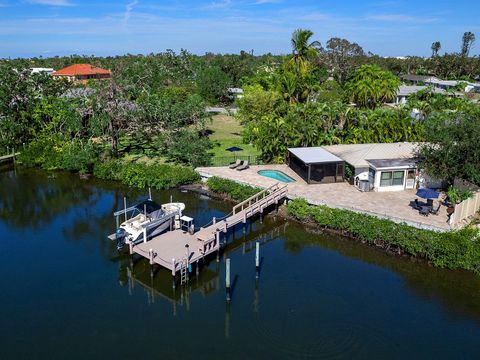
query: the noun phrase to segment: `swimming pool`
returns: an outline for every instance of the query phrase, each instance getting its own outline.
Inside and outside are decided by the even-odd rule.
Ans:
[[[259,175],[271,178],[282,182],[287,183],[295,182],[295,180],[281,171],[277,170],[261,170],[257,172]]]

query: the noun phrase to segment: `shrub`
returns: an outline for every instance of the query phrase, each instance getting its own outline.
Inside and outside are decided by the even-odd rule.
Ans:
[[[96,164],[94,171],[94,175],[102,179],[117,180],[129,186],[141,187],[145,187],[149,186],[158,189],[166,189],[185,184],[193,183],[200,180],[198,173],[192,168],[185,166],[166,164],[159,164],[149,165],[142,163],[129,163],[118,160],[112,160],[104,163]]]
[[[234,200],[238,201],[242,201],[252,196],[262,190],[260,188],[252,187],[247,185],[243,185],[233,181],[213,176],[215,177],[210,177],[207,181],[207,185],[211,191],[222,194],[228,195]]]
[[[299,198],[293,200],[289,202],[288,207],[288,211],[289,215],[293,216],[299,220],[306,220],[311,215],[310,211],[310,207],[308,203],[305,199]]]
[[[395,246],[411,256],[422,257],[432,262],[435,266],[453,269],[465,269],[480,273],[480,236],[478,230],[472,229],[466,229],[442,233],[414,228],[403,223],[399,224],[386,219],[380,219],[376,217],[343,209],[334,209],[323,206],[311,206],[303,199],[295,199],[288,204],[288,214],[300,220],[304,220],[310,217],[314,219],[316,223],[322,226],[346,232],[360,240],[370,243],[382,241],[388,246]]]

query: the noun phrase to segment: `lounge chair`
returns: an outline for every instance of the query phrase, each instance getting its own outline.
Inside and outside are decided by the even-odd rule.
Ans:
[[[438,215],[441,205],[440,201],[438,204],[438,206],[435,210],[433,207],[430,209],[430,213],[434,215]]]
[[[235,162],[230,164],[229,167],[230,169],[234,169],[243,164],[243,161],[238,159]]]
[[[236,168],[236,170],[241,171],[249,168],[249,164],[248,160],[246,161],[241,165]]]

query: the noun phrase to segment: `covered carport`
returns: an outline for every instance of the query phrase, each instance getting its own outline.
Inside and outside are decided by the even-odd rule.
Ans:
[[[344,176],[345,162],[340,158],[321,147],[306,147],[302,148],[288,148],[287,165],[309,184],[314,183],[327,183],[344,182]]]

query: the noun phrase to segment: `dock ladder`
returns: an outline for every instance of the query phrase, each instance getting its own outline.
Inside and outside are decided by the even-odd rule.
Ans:
[[[181,285],[183,285],[187,283],[188,281],[188,263],[187,259],[183,259],[181,263],[180,269],[180,273]]]

